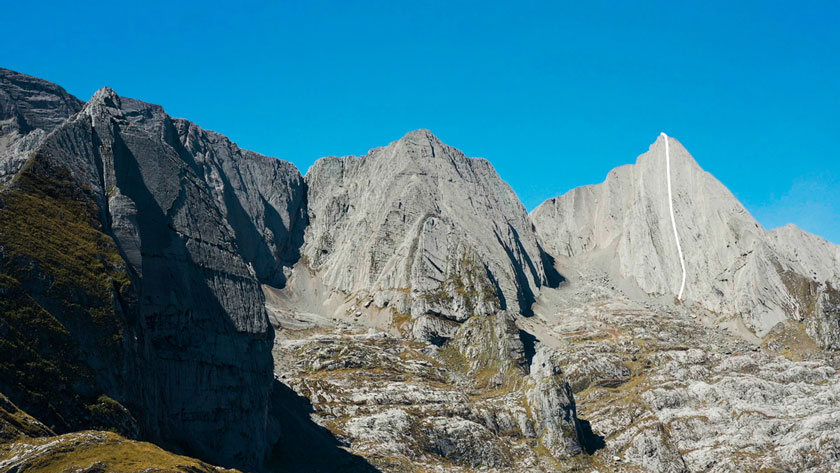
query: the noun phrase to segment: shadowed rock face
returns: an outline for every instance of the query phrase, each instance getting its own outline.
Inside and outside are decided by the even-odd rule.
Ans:
[[[740,317],[751,330],[761,337],[779,322],[789,318],[800,319],[806,316],[808,302],[791,290],[789,270],[811,279],[810,259],[792,269],[788,263],[790,252],[778,249],[788,235],[779,234],[776,243],[728,190],[710,174],[704,171],[676,140],[669,137],[675,220],[684,256],[687,274],[683,300],[717,314]],[[531,216],[540,238],[552,253],[575,259],[596,259],[649,294],[676,296],[680,286],[681,270],[669,212],[664,138],[660,137],[636,163],[613,169],[602,184],[577,188],[560,197],[548,200],[533,211]],[[836,273],[820,269],[821,282],[836,280]],[[803,238],[798,244],[810,246]]]
[[[548,282],[542,251],[537,242],[524,208],[508,185],[504,183],[486,159],[469,159],[459,151],[444,144],[427,130],[417,130],[383,148],[374,149],[364,157],[324,158],[315,163],[307,174],[310,226],[307,230],[304,253],[311,268],[319,272],[328,286],[344,292],[371,294],[378,306],[390,305],[398,311],[415,315],[433,314],[459,321],[466,320],[471,314],[489,314],[504,308],[527,313],[541,286]]]
[[[29,158],[68,171],[74,184],[93,202],[97,228],[112,238],[131,283],[130,298],[132,317],[124,318],[126,343],[112,350],[115,357],[137,359],[136,365],[125,369],[122,390],[110,394],[131,408],[145,437],[218,464],[259,468],[280,433],[269,417],[269,399],[273,382],[271,353],[273,330],[267,320],[261,283],[283,286],[288,268],[297,258],[305,216],[305,186],[301,175],[291,164],[242,150],[221,135],[203,130],[188,121],[168,118],[161,107],[122,97],[107,88],[98,91],[83,109],[56,127],[46,114],[17,105],[27,122],[53,128],[36,146],[37,156]],[[53,314],[60,323],[69,324],[62,312]],[[103,364],[104,360],[87,359],[88,366]]]

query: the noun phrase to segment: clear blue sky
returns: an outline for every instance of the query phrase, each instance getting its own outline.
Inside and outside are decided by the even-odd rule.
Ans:
[[[579,185],[601,182],[610,168],[634,161],[662,131],[681,140],[703,167],[717,176],[768,229],[790,221],[840,244],[840,1],[563,2],[307,1],[196,3],[148,0],[141,2],[39,2],[6,2],[0,65],[54,81],[84,100],[104,84],[124,95],[164,105],[168,112],[229,136],[241,146],[294,162],[303,172],[320,156],[358,154],[396,139],[412,129],[427,128],[468,155],[487,157],[529,208]]]

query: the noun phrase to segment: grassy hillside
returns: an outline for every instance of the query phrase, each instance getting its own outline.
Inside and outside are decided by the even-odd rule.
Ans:
[[[131,293],[131,284],[115,244],[102,230],[98,210],[90,192],[74,183],[68,171],[36,155],[29,160],[21,172],[0,191],[0,388],[11,400],[58,432],[92,428],[106,428],[136,436],[136,425],[127,410],[105,394],[117,385],[116,380],[121,374],[125,354],[124,341],[127,323],[123,308]]]

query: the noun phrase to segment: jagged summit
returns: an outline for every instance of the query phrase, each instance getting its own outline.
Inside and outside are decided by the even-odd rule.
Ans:
[[[428,129],[417,129],[407,133],[401,138],[390,143],[386,146],[371,149],[366,156],[383,156],[400,161],[427,160],[437,158],[443,158],[460,161],[470,159],[459,150],[445,144]]]
[[[46,136],[69,117],[81,110],[83,102],[68,93],[58,85],[27,75],[0,68],[0,185],[18,172],[23,164]]]
[[[95,92],[88,103],[90,105],[99,104],[115,108],[121,108],[120,97],[111,87],[104,86]]]
[[[0,68],[0,130],[2,135],[7,133],[5,120],[13,120],[20,128],[20,133],[27,133],[36,129],[42,129],[49,132],[71,115],[79,111],[83,102],[66,92],[64,88],[44,80],[7,69]]]
[[[423,139],[435,142],[440,143],[439,138],[435,135],[429,129],[422,128],[410,131],[403,136],[399,141],[408,140],[423,140]]]
[[[768,236],[777,252],[785,256],[790,264],[799,266],[799,272],[818,282],[833,281],[840,281],[840,245],[836,245],[817,235],[808,232],[791,223],[774,229],[768,232]]]
[[[544,255],[537,242],[525,210],[514,193],[485,159],[468,159],[461,151],[442,143],[427,130],[417,130],[390,144],[357,158],[325,158],[316,162],[308,172],[310,225],[303,250],[312,268],[321,271],[323,279],[329,286],[342,291],[369,294],[380,305],[390,304],[415,315],[434,314],[462,321],[475,313],[490,313],[501,308],[527,312],[540,287],[548,281],[543,261]]]
[[[70,312],[80,299],[66,300],[54,292],[40,293],[45,285],[32,283],[28,272],[15,271],[15,265],[28,265],[26,257],[0,261],[0,269],[21,278],[20,285],[34,287],[33,296],[83,347],[78,361],[96,374],[80,397],[102,392],[123,405],[133,406],[135,428],[143,437],[222,464],[258,469],[279,435],[276,425],[268,418],[273,382],[271,353],[273,333],[265,307],[261,284],[282,286],[300,247],[305,215],[305,184],[294,165],[240,149],[223,136],[204,130],[188,121],[169,117],[160,106],[124,97],[107,87],[98,90],[87,104],[76,103],[71,115],[56,106],[49,110],[66,115],[48,134],[43,129],[21,160],[33,163],[28,169],[46,173],[35,184],[60,182],[60,193],[73,192],[71,201],[89,211],[90,221],[83,221],[83,230],[97,234],[115,249],[110,258],[126,279],[121,288],[114,282],[101,303],[116,310],[110,324],[123,330],[121,342],[104,347],[74,319],[82,316]],[[66,249],[48,247],[57,240],[27,236],[24,248],[41,248],[46,256]],[[62,417],[84,416],[87,410],[52,412],[54,400],[35,396],[31,402],[49,402],[35,407]],[[14,233],[0,232],[0,260],[7,245],[21,247]],[[61,98],[41,100],[41,93],[60,89],[44,87],[22,102],[58,104]],[[52,275],[33,272],[31,277],[51,280]],[[12,110],[31,110],[14,100]],[[26,376],[35,379],[49,375],[33,372]],[[23,192],[19,186],[2,189],[7,192]],[[18,399],[28,399],[17,392],[4,392]],[[38,236],[55,232],[36,228]],[[16,129],[0,141],[19,135]],[[39,386],[25,386],[39,395]],[[31,267],[47,267],[39,261]]]
[[[604,184],[625,178],[630,175],[636,173],[638,168],[656,168],[661,167],[661,172],[664,177],[665,169],[664,158],[665,138],[661,133],[649,146],[647,152],[638,156],[634,163],[625,164],[608,171],[604,181],[598,184],[592,184],[576,187],[559,196],[549,198],[531,211],[531,215],[535,214],[540,207],[553,205],[560,199],[581,199],[583,195]],[[672,170],[672,177],[674,181],[681,179],[693,179],[696,173],[704,172],[697,162],[682,144],[675,138],[668,135]]]
[[[673,172],[674,166],[693,168],[702,172],[700,165],[679,140],[673,136],[667,135],[672,171]],[[636,166],[643,165],[642,161],[649,160],[659,160],[664,159],[666,136],[660,133],[650,145],[647,153],[644,153],[638,156],[635,164]],[[681,177],[678,175],[672,175],[672,179]]]
[[[788,251],[779,251],[780,243],[774,243],[763,228],[725,186],[702,168],[677,140],[669,138],[671,180],[673,197],[674,220],[684,256],[687,275],[684,296],[686,302],[713,313],[741,319],[751,331],[762,337],[777,323],[790,318],[800,320],[812,307],[811,297],[797,293],[792,275],[806,271],[787,272]],[[538,233],[548,250],[565,257],[587,259],[596,254],[614,272],[651,295],[676,296],[680,285],[681,267],[669,209],[664,138],[660,135],[647,152],[639,156],[634,165],[626,165],[612,170],[602,184],[577,188],[560,197],[546,201],[532,212],[531,216]],[[812,314],[816,319],[828,315]]]

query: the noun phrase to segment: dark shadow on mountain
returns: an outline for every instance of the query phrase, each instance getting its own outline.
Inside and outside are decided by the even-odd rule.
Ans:
[[[132,394],[134,404],[141,406],[139,419],[143,437],[168,449],[220,465],[247,470],[256,469],[263,454],[257,452],[268,445],[244,445],[242,439],[249,438],[265,419],[257,413],[224,409],[226,385],[264,386],[265,390],[256,389],[252,395],[262,397],[268,404],[273,362],[271,355],[274,331],[248,333],[235,325],[232,317],[247,318],[248,312],[225,304],[217,295],[225,290],[232,299],[243,299],[246,294],[260,294],[258,284],[221,269],[212,269],[211,260],[195,260],[203,254],[188,247],[190,237],[179,232],[175,216],[191,190],[197,194],[195,181],[182,174],[179,166],[162,170],[161,174],[179,176],[178,195],[167,212],[161,207],[147,183],[142,170],[168,163],[153,153],[135,153],[125,140],[121,127],[115,124],[113,150],[116,187],[136,205],[136,239],[122,233],[115,234],[114,239],[133,273],[140,300],[140,315],[134,334],[135,349],[143,358],[137,377],[142,388]],[[205,411],[190,412],[189,392],[204,392],[208,395],[202,400]],[[141,135],[127,133],[137,149],[152,149]],[[167,192],[159,180],[151,180],[158,193]],[[215,415],[212,428],[199,414]],[[213,334],[215,346],[208,346],[208,334]],[[185,377],[183,373],[206,373],[202,376]],[[163,386],[180,386],[181,390],[165,390]],[[249,458],[240,453],[250,448],[253,453]],[[139,252],[140,259],[129,257]],[[132,260],[140,266],[132,267]]]
[[[549,254],[545,252],[541,245],[538,244],[538,248],[543,267],[546,274],[546,285],[550,288],[557,288],[567,280],[560,272],[558,272],[555,266],[556,262],[555,258]]]
[[[303,234],[306,224],[306,186],[301,176],[298,192],[301,198],[287,202],[290,218],[288,228],[282,217],[260,192],[255,193],[262,207],[262,223],[272,236],[272,242],[276,245],[273,249],[266,240],[263,232],[257,226],[245,207],[247,203],[242,193],[235,190],[244,187],[241,182],[231,183],[231,178],[225,170],[221,169],[217,176],[223,183],[223,201],[226,211],[226,217],[235,233],[237,249],[240,255],[253,267],[260,282],[279,288],[285,287],[286,277],[283,268],[293,266],[300,258],[300,248],[303,243]],[[178,154],[201,181],[207,180],[203,167],[197,164],[192,153],[185,148],[179,137],[179,131],[168,116],[164,122],[164,139]],[[244,153],[240,158],[243,162],[250,159],[275,159],[263,157],[252,157]],[[233,179],[242,179],[240,174],[233,174]],[[188,122],[183,121],[188,126],[196,126]]]
[[[274,254],[263,236],[254,223],[253,219],[244,208],[227,175],[219,172],[219,178],[223,183],[223,199],[227,212],[227,218],[235,234],[238,251],[245,261],[251,264],[254,269],[259,280],[275,287],[281,288],[285,286],[285,278],[280,261],[279,255]],[[282,241],[282,236],[289,232],[284,228],[279,217],[275,220],[280,220],[282,224],[271,229]],[[264,210],[271,206],[266,205]],[[264,222],[270,225],[272,222]]]
[[[606,446],[605,438],[593,432],[589,421],[582,419],[578,419],[581,429],[581,436],[580,441],[585,452],[590,455],[603,448]]]
[[[515,284],[517,292],[517,300],[519,304],[520,312],[524,316],[529,317],[533,315],[531,307],[536,300],[535,296],[531,290],[529,282],[525,272],[521,267],[523,262],[515,252],[505,244],[497,230],[493,232],[499,244],[505,251],[511,263],[511,268],[514,270]],[[518,234],[513,227],[509,225],[508,227],[512,232],[514,241],[520,255],[524,255],[525,259],[524,263],[528,265],[537,282],[540,278],[536,274],[532,263],[520,243]]]
[[[520,329],[519,332],[519,336],[520,340],[523,344],[524,350],[524,355],[528,366],[530,366],[536,353],[536,345],[539,341],[535,336],[525,331]]]
[[[272,391],[271,412],[273,420],[277,422],[282,433],[280,441],[274,446],[270,458],[266,464],[266,470],[288,473],[334,473],[375,473],[380,471],[360,456],[354,455],[343,449],[344,445],[328,430],[312,421],[310,416],[314,411],[313,406],[307,398],[300,395],[280,381],[275,381]]]
[[[499,301],[500,306],[500,310],[507,310],[507,302],[503,292],[497,280],[486,264],[482,266],[484,266],[485,274],[487,278],[490,282],[494,289],[494,293]]]

